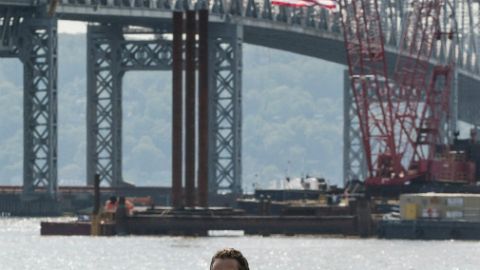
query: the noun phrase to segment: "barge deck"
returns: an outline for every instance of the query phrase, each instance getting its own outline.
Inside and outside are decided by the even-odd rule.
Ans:
[[[467,240],[480,240],[480,222],[458,221],[426,220],[412,220],[414,221],[406,220],[390,220],[388,221],[379,221],[377,232],[379,238],[390,239],[408,239],[412,240],[416,239],[423,240],[446,240],[450,239]]]

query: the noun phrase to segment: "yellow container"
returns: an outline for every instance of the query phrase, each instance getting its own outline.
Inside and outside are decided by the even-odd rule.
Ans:
[[[431,218],[447,220],[462,220],[473,221],[480,220],[480,194],[463,194],[429,193],[424,193],[422,194],[402,194],[400,197],[400,206],[401,218],[404,220],[412,220],[420,218]]]
[[[416,204],[412,203],[409,203],[405,204],[403,219],[406,220],[416,220],[417,218],[417,211],[418,209]]]

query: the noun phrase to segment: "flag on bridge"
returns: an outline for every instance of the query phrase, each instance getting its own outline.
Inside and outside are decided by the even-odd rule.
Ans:
[[[293,7],[303,7],[318,6],[332,11],[337,9],[337,1],[335,0],[272,0],[272,5],[282,6]]]
[[[336,10],[338,5],[336,0],[312,0],[312,1],[317,3],[321,8],[323,8],[331,10]]]
[[[271,3],[273,5],[288,7],[293,7],[297,8],[300,7],[307,7],[316,5],[313,2],[301,0],[272,0]]]

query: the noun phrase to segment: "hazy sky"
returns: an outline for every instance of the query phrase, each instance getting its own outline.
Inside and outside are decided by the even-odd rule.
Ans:
[[[58,29],[59,33],[86,33],[86,28],[87,24],[84,22],[70,21],[61,20],[63,21],[59,21],[58,25]]]

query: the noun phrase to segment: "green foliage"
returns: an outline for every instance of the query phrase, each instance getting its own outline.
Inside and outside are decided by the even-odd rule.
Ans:
[[[343,67],[320,60],[254,46],[244,45],[243,90],[243,183],[249,190],[253,182],[260,182],[260,186],[268,186],[271,180],[284,178],[288,169],[289,176],[299,176],[303,173],[318,176],[323,176],[337,183],[341,183],[342,157],[342,97]],[[171,76],[169,72],[130,72],[124,76],[123,103],[123,163],[125,180],[140,185],[170,185],[171,101]],[[81,185],[85,183],[86,139],[86,68],[85,35],[61,35],[59,41],[59,162],[59,184],[76,184]],[[0,184],[21,184],[23,156],[22,117],[22,69],[18,60],[2,61],[0,68],[0,159]]]

